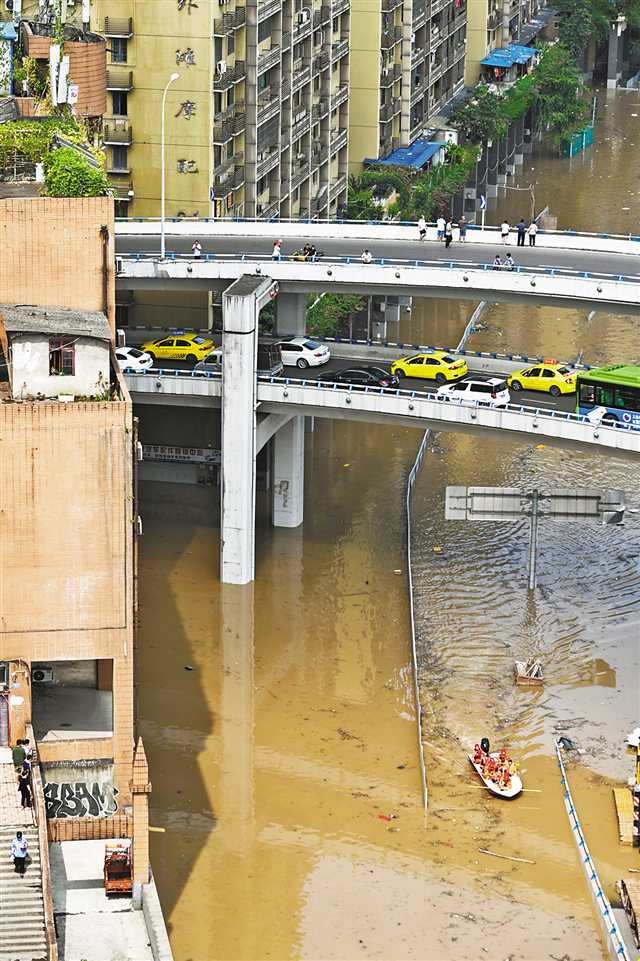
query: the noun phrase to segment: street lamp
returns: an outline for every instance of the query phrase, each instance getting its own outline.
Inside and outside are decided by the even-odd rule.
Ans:
[[[171,84],[180,78],[178,73],[172,73],[164,89],[162,99],[161,138],[161,259],[165,260],[165,107],[168,90]]]

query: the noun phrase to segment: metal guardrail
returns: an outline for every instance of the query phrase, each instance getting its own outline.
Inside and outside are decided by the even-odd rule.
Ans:
[[[600,882],[595,865],[589,851],[578,817],[570,789],[566,771],[558,742],[555,745],[557,758],[561,773],[561,782],[564,788],[564,803],[569,819],[572,834],[578,850],[582,868],[585,873],[590,894],[594,904],[603,937],[610,957],[619,961],[631,961],[630,957],[610,904]]]
[[[603,280],[640,285],[640,275],[609,274],[602,272],[585,271],[562,267],[554,267],[522,266],[518,265],[510,271],[501,270],[500,272],[531,274],[553,277],[573,277],[586,279]],[[463,270],[467,273],[494,271],[493,263],[473,263],[456,260],[410,260],[395,258],[372,258],[371,264],[381,266],[394,266],[408,268],[433,268]],[[267,254],[204,253],[197,259],[201,262],[212,262],[221,260],[257,263],[272,262]],[[317,266],[341,264],[348,265],[356,265],[361,263],[360,256],[337,255],[319,257],[311,264],[307,262],[304,266]],[[158,260],[158,252],[139,252],[133,253],[117,253],[116,260],[139,262],[149,260]],[[193,255],[171,252],[167,252],[165,260],[170,261],[193,261]],[[294,257],[282,255],[280,261],[285,262],[299,263]]]

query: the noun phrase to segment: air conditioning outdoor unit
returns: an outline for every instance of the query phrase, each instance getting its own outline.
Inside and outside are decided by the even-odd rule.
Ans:
[[[31,676],[33,682],[40,683],[53,681],[54,677],[54,670],[50,667],[40,668],[32,669]]]
[[[219,75],[225,74],[227,70],[227,64],[225,60],[220,60],[216,65],[216,69]]]
[[[297,24],[301,25],[309,21],[309,11],[303,10],[297,14]]]

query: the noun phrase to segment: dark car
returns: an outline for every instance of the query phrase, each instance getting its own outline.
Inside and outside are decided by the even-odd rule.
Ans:
[[[360,366],[336,371],[326,371],[318,375],[317,380],[363,387],[397,387],[399,383],[398,377],[380,367],[372,366]]]

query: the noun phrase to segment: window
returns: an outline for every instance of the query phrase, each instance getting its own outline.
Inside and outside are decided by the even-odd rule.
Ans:
[[[540,377],[541,373],[541,368],[537,367],[539,368],[533,368],[529,371],[527,376],[532,377]]]
[[[595,385],[587,383],[580,385],[579,400],[581,406],[591,406],[595,405]]]
[[[124,304],[116,304],[116,328],[124,328],[129,326],[129,306]],[[116,209],[117,207],[117,201],[116,203]],[[117,215],[117,208],[116,213]]]
[[[75,339],[71,337],[62,337],[49,339],[49,362],[50,374],[55,375],[64,375],[73,376],[75,367]]]
[[[552,370],[548,368],[543,368],[542,371],[542,376],[545,378],[553,378],[556,376],[555,371]]]
[[[115,217],[121,219],[128,218],[129,214],[129,205],[127,201],[115,200]]]
[[[596,385],[596,403],[598,406],[613,407],[613,387],[609,385]]]
[[[264,177],[260,178],[257,184],[257,194],[260,195],[266,191],[268,187],[268,180],[267,176],[262,176]]]
[[[215,117],[222,112],[222,93],[218,91],[213,93],[214,103],[214,117]]]
[[[235,38],[232,34],[227,37],[227,54],[230,55],[235,52]]]
[[[126,116],[128,113],[127,92],[123,91],[114,91],[112,94],[112,114],[115,116]]]
[[[128,170],[128,148],[125,146],[112,146],[112,169],[126,171]]]
[[[111,38],[111,55],[112,63],[127,63],[128,55],[128,42],[126,38]]]

